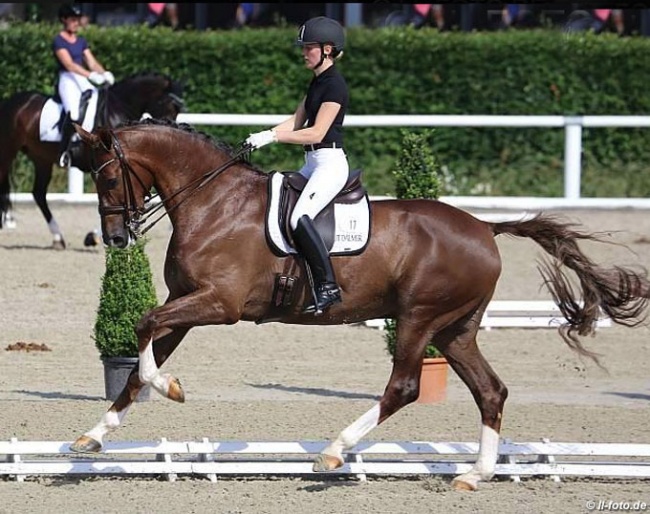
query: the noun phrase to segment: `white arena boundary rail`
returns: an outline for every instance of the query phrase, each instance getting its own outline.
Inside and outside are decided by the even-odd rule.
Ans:
[[[318,479],[345,475],[365,481],[368,475],[384,476],[407,475],[457,475],[469,471],[477,456],[478,446],[477,442],[363,442],[346,454],[347,460],[341,469],[326,473],[312,472],[312,459],[327,446],[327,442],[312,441],[284,442],[211,441],[206,438],[199,442],[175,442],[164,439],[152,442],[106,442],[103,452],[98,454],[78,454],[70,451],[70,442],[52,441],[20,441],[14,438],[9,441],[0,441],[0,476],[19,481],[38,475],[164,476],[168,481],[175,481],[179,475],[190,475],[216,482],[218,478],[238,476],[313,476]],[[544,439],[540,442],[517,443],[505,440],[500,443],[496,476],[518,481],[523,477],[547,476],[558,483],[563,476],[639,478],[650,478],[650,444],[584,443],[553,442]],[[604,461],[608,456],[615,460]]]
[[[566,321],[557,305],[551,301],[502,301],[494,300],[489,303],[481,322],[480,327],[489,330],[493,328],[557,328]],[[596,323],[596,328],[611,327],[612,323],[611,319],[601,314]],[[383,329],[385,324],[385,319],[375,319],[364,322],[367,327]]]
[[[650,208],[650,199],[640,198],[580,198],[581,173],[582,135],[583,128],[602,128],[606,127],[637,128],[650,127],[650,116],[586,115],[582,116],[540,115],[347,115],[345,126],[356,127],[508,127],[557,128],[565,130],[564,157],[564,197],[553,198],[531,197],[442,197],[441,200],[461,208],[512,209],[586,208]],[[206,125],[272,126],[286,119],[290,115],[264,115],[181,113],[176,121],[199,126]],[[70,168],[68,175],[68,193],[48,194],[48,200],[72,202],[96,202],[94,195],[83,193],[83,174],[77,168]],[[31,193],[19,193],[12,196],[14,202],[32,201]]]

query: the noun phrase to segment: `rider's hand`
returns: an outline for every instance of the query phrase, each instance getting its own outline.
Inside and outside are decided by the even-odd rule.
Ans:
[[[106,81],[106,79],[103,74],[96,72],[92,71],[88,77],[88,79],[92,84],[96,86],[100,86],[104,84]]]
[[[244,143],[250,145],[252,150],[258,149],[266,145],[277,141],[277,136],[275,131],[271,129],[249,135],[249,136]]]
[[[105,80],[109,85],[113,85],[115,82],[115,78],[112,72],[108,71],[103,72],[103,76]]]

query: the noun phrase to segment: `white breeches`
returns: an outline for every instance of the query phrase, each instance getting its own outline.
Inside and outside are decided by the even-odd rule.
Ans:
[[[58,91],[65,111],[70,113],[72,120],[79,121],[79,113],[80,101],[82,93],[87,90],[94,90],[96,89],[89,80],[81,75],[68,71],[59,73]]]
[[[292,230],[296,229],[298,220],[304,215],[308,215],[313,220],[333,199],[343,188],[348,180],[349,172],[349,166],[346,155],[343,149],[335,148],[324,148],[305,153],[305,163],[299,172],[308,179],[307,183],[296,204],[290,220]]]

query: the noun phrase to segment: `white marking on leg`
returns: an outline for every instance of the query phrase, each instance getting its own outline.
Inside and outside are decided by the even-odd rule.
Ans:
[[[493,477],[498,456],[499,438],[499,433],[486,425],[482,425],[481,436],[479,450],[479,457],[474,467],[484,480],[488,480]]]
[[[344,450],[352,448],[367,434],[378,425],[380,411],[379,402],[377,404],[346,428],[338,435],[337,439],[330,444],[322,453],[328,455],[336,457],[343,460],[342,454]]]
[[[139,354],[139,378],[142,383],[146,385],[150,385],[162,395],[167,396],[169,385],[168,377],[162,376],[158,367],[156,364],[153,349],[153,341],[151,337],[148,343],[145,350]]]
[[[479,481],[488,481],[493,477],[498,456],[499,438],[499,433],[486,425],[482,425],[481,430],[478,459],[470,471],[464,474],[459,476],[454,479],[470,485],[473,489],[477,489]]]
[[[49,229],[51,233],[55,236],[59,236],[60,239],[61,237],[61,231],[58,225],[58,224],[54,218],[52,218],[48,224]]]
[[[152,345],[152,339],[151,337],[144,351],[139,353],[139,379],[145,384],[151,383],[156,374],[158,374],[159,370],[155,362]]]
[[[105,435],[119,427],[122,420],[128,411],[129,407],[129,406],[118,412],[111,410],[106,412],[99,423],[89,431],[85,435],[93,439],[101,444]]]

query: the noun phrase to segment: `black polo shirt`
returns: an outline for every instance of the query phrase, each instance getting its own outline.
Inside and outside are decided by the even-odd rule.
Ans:
[[[349,97],[348,88],[344,78],[336,68],[336,66],[330,66],[327,70],[316,76],[312,80],[309,86],[305,102],[305,106],[307,117],[307,128],[314,125],[316,117],[321,105],[326,102],[334,102],[340,104],[341,107],[333,123],[322,140],[322,143],[335,143],[343,145],[343,132],[342,127],[348,104]]]

